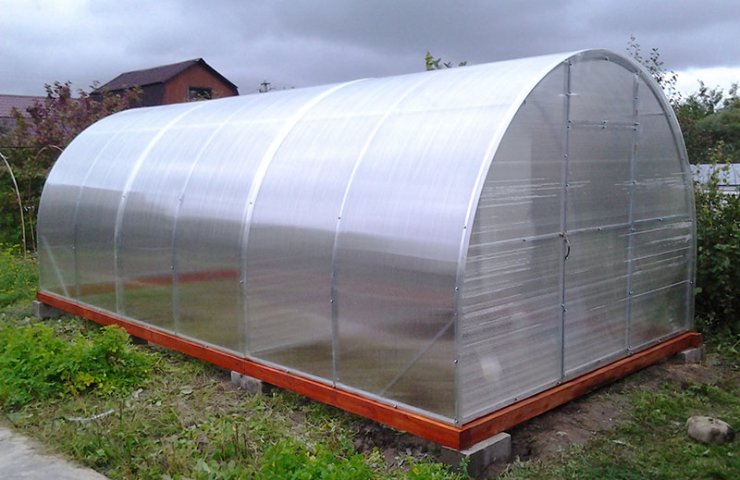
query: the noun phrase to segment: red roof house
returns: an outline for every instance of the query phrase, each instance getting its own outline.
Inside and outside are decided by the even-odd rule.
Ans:
[[[239,95],[237,86],[205,62],[202,58],[177,63],[123,73],[97,89],[97,92],[105,91],[117,93],[130,88],[137,87],[141,88],[143,93],[141,106],[152,106]]]

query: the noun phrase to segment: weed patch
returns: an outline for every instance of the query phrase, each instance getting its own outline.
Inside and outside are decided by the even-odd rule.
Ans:
[[[128,391],[145,380],[151,366],[151,360],[147,355],[134,349],[128,342],[128,335],[119,327],[111,326],[95,330],[86,336],[78,333],[68,338],[60,337],[53,328],[38,322],[25,325],[3,324],[0,328],[0,378],[4,379],[0,385],[0,402],[7,408],[17,408],[35,400],[45,400],[92,391],[101,395],[109,395],[115,392]]]

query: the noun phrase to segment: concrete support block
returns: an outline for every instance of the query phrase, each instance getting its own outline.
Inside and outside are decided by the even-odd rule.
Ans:
[[[149,342],[145,339],[131,335],[129,335],[129,337],[131,344],[138,345],[149,345]]]
[[[697,363],[701,363],[705,358],[705,348],[704,343],[698,347],[686,349],[678,353],[677,356],[681,362],[686,364]]]
[[[43,303],[37,300],[32,301],[33,315],[40,319],[55,318],[64,315],[65,312],[56,308]]]
[[[512,453],[512,444],[511,437],[508,433],[502,432],[465,450],[459,451],[443,447],[440,459],[442,462],[457,468],[465,458],[467,461],[467,473],[474,477],[481,475],[486,469],[490,465],[495,462],[506,462],[510,461]]]
[[[233,382],[238,388],[243,389],[252,394],[269,394],[275,387],[258,379],[232,371],[230,374],[232,384]]]

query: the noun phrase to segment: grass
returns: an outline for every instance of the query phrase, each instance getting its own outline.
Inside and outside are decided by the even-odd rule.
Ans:
[[[628,395],[630,418],[612,430],[599,435],[589,443],[571,448],[554,459],[516,463],[509,468],[503,477],[514,479],[545,478],[611,479],[629,480],[634,479],[736,479],[740,473],[740,460],[736,444],[706,445],[688,440],[684,430],[688,416],[700,414],[718,417],[735,426],[740,420],[740,402],[737,382],[731,383],[716,386],[706,384],[665,382],[656,390],[637,389],[623,394]]]
[[[30,318],[30,303],[36,283],[35,262],[4,249],[0,254],[0,379],[0,407],[7,423],[72,458],[112,478],[161,479],[434,479],[459,480],[465,477],[436,462],[424,449],[403,444],[396,433],[371,422],[278,389],[269,395],[253,396],[231,386],[223,370],[157,347],[129,344],[119,330],[100,327],[73,316],[41,322]],[[740,460],[733,444],[705,446],[686,439],[684,423],[691,414],[710,414],[738,426],[740,410],[737,376],[737,340],[726,339],[714,346],[721,381],[706,383],[668,379],[649,389],[639,379],[617,393],[625,398],[626,419],[613,428],[595,435],[591,441],[548,457],[511,463],[500,475],[512,479],[547,478],[620,479],[739,478]],[[375,435],[377,442],[366,442]]]

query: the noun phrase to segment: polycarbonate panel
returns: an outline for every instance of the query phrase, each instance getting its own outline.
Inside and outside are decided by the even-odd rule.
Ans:
[[[525,94],[532,81],[531,68],[554,67],[558,61],[550,56],[537,62],[505,62],[501,64],[435,72],[435,80],[421,85],[397,106],[374,135],[349,184],[339,226],[335,267],[339,347],[338,378],[341,383],[372,392],[383,392],[395,401],[392,385],[414,372],[428,370],[439,372],[438,381],[454,389],[454,376],[442,377],[443,372],[451,372],[455,358],[422,355],[433,347],[452,353],[454,349],[441,344],[447,340],[446,332],[454,318],[458,261],[471,194],[491,146],[491,136],[500,131],[502,119],[511,114],[513,99]],[[455,403],[445,403],[441,397],[427,397],[419,393],[412,404],[447,417],[455,414]],[[428,148],[432,138],[436,147]]]
[[[245,224],[251,196],[259,185],[260,166],[271,158],[270,147],[280,141],[280,133],[289,126],[291,118],[299,110],[328,89],[328,86],[301,90],[299,94],[287,91],[241,98],[221,127],[217,129],[204,146],[185,186],[176,227],[177,310],[179,329],[185,335],[236,351],[250,353],[248,341],[258,334],[251,329],[251,308],[258,310],[262,307],[258,303],[245,305],[243,301],[243,282],[252,283],[252,274],[259,276],[261,272],[242,272],[243,250],[247,228]],[[280,293],[286,298],[294,293],[286,290]]]
[[[557,234],[560,230],[563,186],[563,155],[565,151],[566,113],[565,89],[568,74],[562,64],[540,82],[518,111],[498,148],[479,199],[466,257],[465,274],[461,297],[461,335],[462,418],[467,419],[518,396],[522,386],[526,389],[541,387],[559,378],[560,275],[561,241]],[[511,340],[525,336],[534,331],[532,347],[542,354],[522,360],[523,351]],[[521,381],[524,376],[533,376],[532,380]],[[536,312],[532,317],[523,312]]]
[[[632,317],[630,336],[630,346],[634,348],[678,330],[686,328],[689,323],[687,316],[690,311],[686,297],[689,287],[690,263],[693,251],[693,229],[690,221],[683,219],[670,220],[655,220],[638,223],[633,237]]]
[[[92,164],[100,157],[106,146],[127,123],[135,120],[135,116],[119,115],[96,123],[87,130],[85,140],[74,140],[65,150],[65,168],[55,168],[50,172],[43,190],[44,207],[39,210],[38,222],[43,228],[39,230],[38,246],[39,264],[39,281],[41,289],[74,298],[77,297],[77,287],[74,244],[75,240],[75,222],[76,208],[81,188]]]
[[[629,220],[630,166],[634,133],[632,129],[614,128],[572,127],[570,133],[568,167],[567,229],[570,231],[610,225],[627,225]]]
[[[320,101],[293,127],[272,160],[256,200],[249,234],[247,255],[250,350],[252,354],[279,364],[326,378],[333,378],[332,277],[332,259],[335,235],[346,187],[351,175],[367,144],[398,101],[411,92],[425,77],[411,76],[405,81],[370,80],[349,85]]]
[[[470,245],[555,233],[560,231],[561,217],[563,155],[565,151],[565,132],[566,106],[564,93],[567,70],[561,65],[548,75],[527,98],[518,111],[497,150],[478,202],[476,216],[487,219],[484,226],[476,221],[471,236]]]
[[[562,242],[558,236],[548,238],[472,245],[468,251],[468,261],[461,299],[461,355],[459,372],[462,389],[461,409],[463,422],[521,398],[526,394],[549,387],[560,378],[560,346],[561,290],[560,273]],[[477,217],[476,224],[488,221],[485,217]]]
[[[626,352],[628,273],[628,249],[629,227],[610,228],[569,234],[570,253],[565,263],[565,319],[564,368],[566,376],[571,376],[607,359]]]
[[[163,132],[146,153],[146,159],[131,175],[120,215],[120,232],[118,242],[118,254],[119,276],[123,284],[123,296],[118,305],[126,315],[172,331],[176,329],[173,311],[173,231],[180,193],[203,137],[208,135],[218,118],[204,101],[194,105]]]
[[[680,157],[678,148],[665,112],[646,84],[642,81],[639,85],[640,99],[639,132],[640,140],[635,163],[635,219],[640,220],[678,215],[688,216],[690,211],[690,191],[686,187],[691,185],[690,171],[686,167],[685,163]]]
[[[610,125],[614,123],[621,124],[632,124],[634,120],[633,115],[633,84],[634,74],[622,64],[606,60],[610,55],[604,55],[601,59],[592,55],[581,55],[572,60],[570,90],[570,120],[575,125],[584,123]]]
[[[694,301],[688,297],[690,290],[685,283],[669,286],[632,297],[632,317],[630,343],[631,348],[637,349],[656,342],[672,334],[685,330],[688,324],[687,322],[688,302]]]
[[[180,106],[157,109],[146,109],[138,112],[136,122],[127,127],[121,127],[114,140],[102,150],[98,159],[91,166],[79,197],[76,215],[76,242],[79,300],[117,313],[116,284],[123,279],[117,276],[116,255],[114,244],[118,213],[125,186],[141,157],[162,129],[182,110]]]

